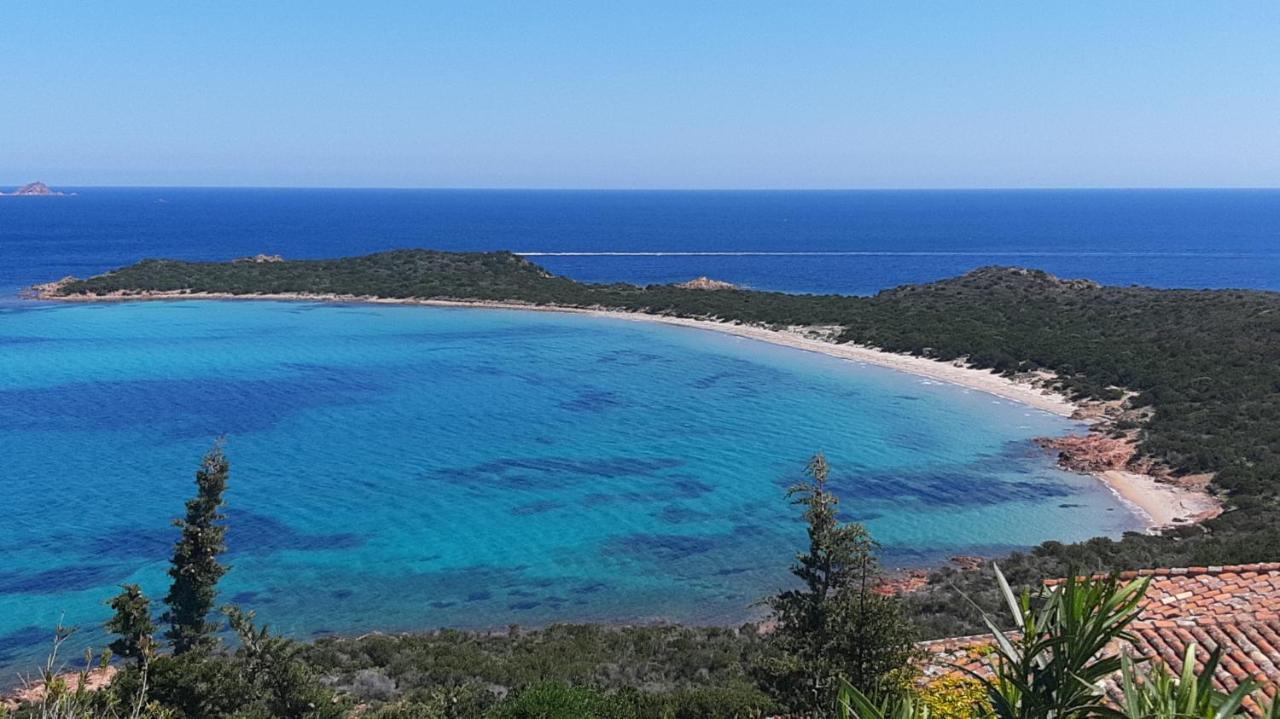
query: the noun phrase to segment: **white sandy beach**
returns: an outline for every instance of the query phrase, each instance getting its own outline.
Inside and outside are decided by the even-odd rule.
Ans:
[[[1150,476],[1121,470],[1112,470],[1094,474],[1124,501],[1147,519],[1149,530],[1198,522],[1221,513],[1221,504],[1213,497],[1199,490],[1159,481]]]
[[[1078,416],[1079,406],[1059,394],[985,370],[954,363],[889,352],[870,347],[845,343],[841,344],[805,335],[800,327],[783,330],[718,321],[614,310],[535,305],[513,302],[401,299],[343,295],[294,293],[241,295],[218,293],[183,293],[151,292],[142,294],[64,297],[41,294],[38,298],[62,302],[94,302],[160,300],[242,300],[342,302],[559,312],[656,323],[722,333],[891,369],[979,391],[1062,416]],[[1145,522],[1148,531],[1204,520],[1221,509],[1215,498],[1198,489],[1163,482],[1151,476],[1126,471],[1112,470],[1093,473]]]

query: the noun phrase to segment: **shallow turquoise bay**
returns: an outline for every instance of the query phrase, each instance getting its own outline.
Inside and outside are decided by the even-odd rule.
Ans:
[[[229,502],[231,557],[222,599],[251,607],[272,626],[296,636],[452,626],[482,628],[567,621],[735,623],[756,615],[753,602],[787,584],[790,556],[805,540],[803,525],[782,494],[816,450],[829,455],[846,516],[869,524],[890,567],[928,564],[958,553],[992,553],[1054,539],[1069,541],[1139,529],[1139,522],[1096,479],[1060,471],[1029,440],[1072,430],[1076,423],[984,394],[896,372],[711,332],[628,321],[546,313],[390,306],[195,301],[83,306],[24,305],[0,310],[0,665],[9,674],[40,656],[58,619],[84,627],[81,641],[100,641],[106,601],[121,582],[138,582],[155,599],[164,596],[173,518],[181,513],[200,455],[222,434],[233,466]]]

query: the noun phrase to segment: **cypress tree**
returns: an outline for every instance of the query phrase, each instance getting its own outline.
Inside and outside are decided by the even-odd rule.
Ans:
[[[792,572],[802,585],[766,600],[777,626],[768,639],[782,658],[760,669],[764,686],[792,707],[818,717],[829,714],[842,680],[870,694],[880,691],[905,668],[913,653],[914,632],[897,599],[873,592],[880,575],[875,556],[877,545],[862,524],[839,522],[839,499],[827,486],[829,467],[823,455],[814,456],[807,468],[808,480],[790,487],[787,493],[793,504],[803,506],[809,541],[807,551],[797,554]]]
[[[229,464],[218,443],[205,456],[196,475],[197,495],[186,502],[186,517],[173,523],[181,529],[181,537],[175,546],[169,573],[173,580],[165,602],[169,608],[163,617],[170,627],[166,635],[171,642],[175,655],[212,646],[218,625],[207,620],[215,605],[218,580],[230,569],[219,562],[219,556],[226,550],[225,539],[226,527],[219,522],[226,517],[220,512],[229,472]]]
[[[141,663],[149,654],[153,646],[154,625],[150,614],[150,601],[142,592],[137,584],[122,585],[122,591],[110,601],[109,605],[115,612],[113,616],[106,624],[106,629],[118,637],[108,645],[114,655]]]

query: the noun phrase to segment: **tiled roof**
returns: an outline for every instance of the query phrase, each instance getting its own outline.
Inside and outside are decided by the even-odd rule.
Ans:
[[[929,681],[944,676],[957,673],[969,676],[968,672],[990,675],[994,651],[994,641],[990,634],[982,634],[921,642],[917,645],[927,659],[921,668],[924,680]]]
[[[1264,620],[1233,620],[1184,624],[1179,621],[1153,621],[1135,622],[1130,628],[1136,639],[1130,651],[1135,655],[1161,660],[1176,672],[1181,671],[1186,647],[1191,644],[1197,645],[1197,671],[1202,670],[1204,661],[1214,649],[1221,647],[1222,653],[1214,679],[1215,688],[1224,692],[1231,692],[1245,679],[1250,678],[1267,684],[1263,691],[1274,701],[1280,676],[1280,620],[1274,617]],[[1246,708],[1256,716],[1263,709],[1251,701]],[[1109,693],[1116,698],[1118,689],[1109,688]]]
[[[1126,573],[1121,579],[1149,577],[1150,582],[1144,601],[1142,619],[1151,621],[1176,620],[1182,624],[1234,620],[1274,619],[1280,616],[1280,562],[1221,567],[1198,567]]]
[[[1140,570],[1119,574],[1121,580],[1151,578],[1138,618],[1129,628],[1136,641],[1121,648],[1135,656],[1162,660],[1175,673],[1182,670],[1182,660],[1188,645],[1197,645],[1197,669],[1215,648],[1222,647],[1222,657],[1213,681],[1218,690],[1230,692],[1246,677],[1270,683],[1265,692],[1274,699],[1280,679],[1280,562],[1259,564]],[[967,668],[982,673],[991,671],[992,640],[985,635],[923,642],[921,647],[929,657],[924,667],[925,680]],[[1256,716],[1262,709],[1252,702],[1246,708]],[[1064,580],[1048,580],[1046,586],[1056,586]],[[1116,686],[1108,689],[1115,696]]]

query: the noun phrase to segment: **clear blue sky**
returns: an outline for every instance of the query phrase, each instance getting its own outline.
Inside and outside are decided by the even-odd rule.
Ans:
[[[0,180],[9,185],[35,178],[62,185],[245,185],[451,187],[751,188],[1173,186],[1280,186],[1280,2],[1270,1],[1038,2],[825,2],[657,0],[388,2],[127,0],[123,2],[5,2],[0,18]]]

